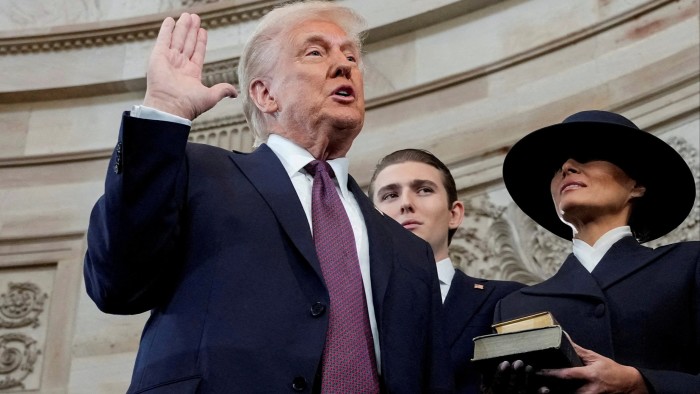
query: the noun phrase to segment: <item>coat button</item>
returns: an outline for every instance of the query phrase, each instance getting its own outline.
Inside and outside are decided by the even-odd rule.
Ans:
[[[307,382],[305,378],[301,376],[298,376],[293,379],[292,385],[292,389],[295,391],[300,392],[305,390],[307,386]]]
[[[315,302],[311,307],[310,312],[313,317],[318,317],[324,314],[326,309],[326,307],[323,303],[319,302]]]
[[[594,315],[599,318],[604,316],[606,308],[605,309],[605,304],[604,304],[600,303],[602,304],[597,305],[594,311]]]

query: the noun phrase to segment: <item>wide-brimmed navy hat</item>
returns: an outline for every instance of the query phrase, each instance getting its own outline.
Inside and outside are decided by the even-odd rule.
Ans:
[[[582,162],[594,160],[605,160],[618,166],[630,177],[646,188],[645,194],[636,201],[629,223],[634,234],[640,242],[651,241],[668,233],[681,224],[693,208],[696,190],[694,177],[688,165],[676,150],[659,138],[638,128],[634,123],[619,114],[595,110],[579,112],[568,117],[561,123],[539,129],[525,136],[510,149],[505,158],[503,166],[503,179],[508,192],[520,209],[541,226],[558,236],[568,240],[573,238],[572,228],[566,224],[558,217],[550,190],[550,183],[555,172],[570,158]]]

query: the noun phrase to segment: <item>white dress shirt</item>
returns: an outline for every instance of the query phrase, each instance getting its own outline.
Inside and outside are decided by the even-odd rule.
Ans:
[[[609,231],[599,238],[593,246],[588,245],[587,243],[579,239],[573,238],[573,254],[589,272],[592,272],[613,244],[619,240],[627,236],[633,236],[629,226],[622,226]]]
[[[335,173],[334,182],[351,224],[355,239],[362,278],[366,296],[368,313],[374,341],[374,345],[378,367],[380,364],[380,354],[377,325],[374,310],[370,275],[368,238],[364,218],[355,197],[347,188],[349,162],[347,158],[340,158],[327,161]],[[302,168],[315,159],[309,152],[287,139],[275,134],[271,134],[266,143],[271,150],[277,155],[290,178],[304,209],[310,227],[313,232],[311,214],[312,192],[313,177]]]
[[[334,182],[350,221],[355,239],[362,278],[366,297],[368,314],[373,337],[374,347],[378,369],[380,369],[381,361],[377,323],[374,311],[369,262],[369,244],[366,227],[363,216],[356,199],[347,187],[349,162],[347,158],[339,158],[328,161],[335,174]],[[313,177],[302,168],[315,159],[309,152],[287,139],[275,134],[271,134],[266,143],[279,159],[288,175],[296,191],[306,215],[309,226],[312,230],[311,209],[311,202]],[[146,119],[168,121],[190,126],[192,121],[159,110],[144,106],[138,105],[132,107],[131,116]]]
[[[450,288],[453,278],[455,274],[455,269],[449,257],[436,262],[441,294],[442,298],[442,302],[444,303]]]

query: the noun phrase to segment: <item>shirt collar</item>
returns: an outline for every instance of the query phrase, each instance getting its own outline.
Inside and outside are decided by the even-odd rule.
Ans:
[[[627,236],[632,236],[631,228],[628,226],[622,226],[610,230],[598,239],[593,246],[588,245],[587,243],[579,239],[573,238],[573,253],[589,272],[591,272],[611,247],[614,243]]]
[[[449,257],[439,261],[436,263],[439,281],[444,284],[450,284],[455,274],[455,269],[452,263]]]
[[[290,178],[298,172],[299,172],[309,163],[315,159],[309,152],[292,141],[276,134],[270,134],[266,143],[270,149],[274,152],[281,162],[287,174]],[[349,193],[347,186],[348,182],[349,160],[345,157],[333,159],[328,161],[333,170],[343,197],[348,199]]]

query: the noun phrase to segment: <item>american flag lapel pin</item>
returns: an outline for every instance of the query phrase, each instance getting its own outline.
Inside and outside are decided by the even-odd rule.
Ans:
[[[484,289],[484,285],[482,284],[474,284],[474,288],[477,289],[482,290]]]

